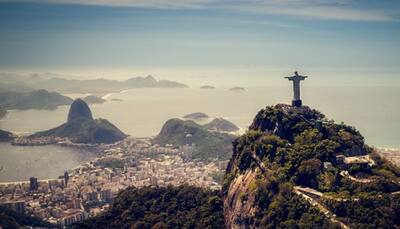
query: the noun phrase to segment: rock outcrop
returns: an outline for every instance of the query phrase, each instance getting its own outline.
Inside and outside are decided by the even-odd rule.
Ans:
[[[397,218],[395,212],[400,212],[400,178],[400,169],[383,159],[364,143],[364,138],[355,128],[341,124],[337,124],[324,118],[323,114],[308,107],[294,107],[282,104],[266,107],[257,114],[247,133],[236,139],[233,144],[233,154],[227,169],[222,190],[224,197],[224,215],[226,227],[234,229],[265,228],[366,228],[372,225],[384,228],[392,224],[394,228],[399,226],[400,222]],[[375,162],[362,162],[366,155]],[[347,176],[342,176],[344,170],[356,179],[351,179]],[[361,178],[370,182],[357,182]]]
[[[106,119],[93,119],[91,111],[88,105],[84,101],[80,99],[76,99],[72,104],[68,116],[68,121],[65,123],[55,128],[45,131],[36,133],[31,137],[61,137],[70,139],[72,142],[79,143],[95,144],[102,143],[113,143],[119,141],[123,139],[127,136],[120,130]]]
[[[86,102],[81,99],[76,99],[71,105],[68,115],[68,122],[72,122],[76,120],[83,119],[93,120],[93,117],[90,109]]]

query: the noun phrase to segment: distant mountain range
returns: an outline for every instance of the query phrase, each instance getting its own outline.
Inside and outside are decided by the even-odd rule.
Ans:
[[[0,73],[0,88],[8,88],[12,91],[23,92],[31,91],[37,89],[45,89],[51,91],[56,91],[62,93],[99,93],[112,92],[136,88],[187,88],[188,86],[179,82],[164,80],[156,80],[153,76],[141,77],[134,77],[124,81],[111,80],[102,78],[86,80],[70,79],[66,79],[65,76],[50,73],[27,75],[18,75],[14,74]]]
[[[245,91],[245,88],[241,87],[235,87],[228,89],[231,91],[236,91],[240,92],[241,91]]]
[[[200,89],[215,89],[215,87],[210,85],[203,85],[205,86],[201,86]]]

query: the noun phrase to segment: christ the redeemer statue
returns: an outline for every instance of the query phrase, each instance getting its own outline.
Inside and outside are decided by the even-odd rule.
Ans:
[[[306,76],[299,75],[297,71],[294,72],[295,75],[290,77],[284,77],[286,78],[290,81],[293,81],[293,90],[294,96],[292,102],[292,106],[300,107],[302,106],[302,102],[300,98],[300,81],[308,77]]]

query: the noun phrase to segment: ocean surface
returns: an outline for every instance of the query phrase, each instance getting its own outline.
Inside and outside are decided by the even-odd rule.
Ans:
[[[219,88],[211,90],[189,88],[183,89],[134,89],[122,92],[105,95],[108,101],[103,104],[90,105],[95,118],[106,118],[126,133],[136,137],[145,137],[157,135],[165,121],[171,118],[180,117],[193,112],[203,112],[213,117],[223,117],[235,123],[244,130],[248,127],[257,112],[265,106],[280,103],[290,103],[292,94],[291,87],[253,87],[241,92],[230,91],[226,88]],[[400,148],[400,86],[362,86],[320,87],[302,87],[302,98],[304,104],[321,111],[329,118],[354,126],[365,136],[366,142],[372,146],[394,148]],[[10,111],[7,117],[0,121],[0,129],[8,130],[16,133],[25,134],[54,127],[66,121],[69,107],[64,106],[52,111],[42,110]],[[13,160],[21,160],[29,153],[38,158],[43,157],[29,149],[24,149],[25,154],[14,155]],[[8,156],[3,153],[6,149],[4,145],[0,145],[0,160],[2,164]],[[61,157],[61,154],[54,153],[54,160],[58,161],[56,157]],[[47,170],[50,168],[44,167],[38,170]],[[112,101],[112,99],[120,99],[123,101]],[[0,180],[4,177],[0,171]],[[74,97],[79,97],[80,95],[68,95]]]
[[[47,179],[56,178],[61,175],[63,175],[66,170],[76,167],[82,163],[89,161],[94,158],[95,155],[87,151],[53,145],[43,146],[14,146],[8,143],[0,143],[0,182],[19,181],[26,181],[33,176],[42,179]]]

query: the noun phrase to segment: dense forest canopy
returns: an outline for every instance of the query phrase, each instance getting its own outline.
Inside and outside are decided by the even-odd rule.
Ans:
[[[266,228],[285,227],[290,224],[294,225],[312,227],[313,223],[320,221],[321,225],[327,225],[327,219],[321,219],[321,213],[310,209],[309,204],[304,201],[298,201],[300,195],[293,195],[297,187],[308,188],[317,194],[315,200],[337,216],[340,221],[355,228],[381,227],[385,228],[390,227],[400,226],[400,219],[396,216],[400,215],[399,195],[396,194],[400,189],[400,170],[382,158],[364,143],[364,138],[355,128],[342,124],[337,124],[326,119],[324,115],[317,111],[306,107],[297,108],[285,105],[269,106],[259,112],[255,118],[248,132],[234,141],[234,152],[225,176],[223,190],[226,199],[231,201],[237,199],[231,191],[237,187],[239,180],[251,174],[255,176],[240,193],[241,208],[250,198],[256,210],[255,217],[242,217],[241,225],[250,225],[256,227]],[[348,164],[345,169],[337,159],[341,158],[372,158],[373,164]],[[227,202],[224,207],[234,207]],[[331,222],[330,226],[337,226]],[[305,212],[300,213],[299,209]]]
[[[76,228],[120,228],[143,229],[180,228],[196,228],[201,229],[210,228],[224,228],[223,209],[222,199],[218,192],[189,186],[178,186],[180,187],[150,188],[152,187],[138,188],[132,187],[122,191],[115,199],[111,210],[100,216],[88,220],[81,225],[77,225]]]

